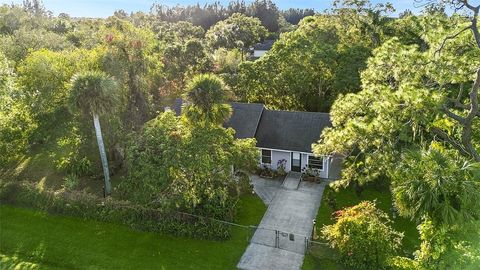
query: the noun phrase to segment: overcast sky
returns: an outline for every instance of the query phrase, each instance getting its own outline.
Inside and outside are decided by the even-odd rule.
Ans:
[[[148,0],[70,0],[44,0],[43,2],[47,9],[53,11],[56,16],[60,13],[65,13],[75,17],[108,17],[116,10],[122,9],[128,12],[135,11],[148,11],[154,2],[173,6],[178,4],[183,5],[194,4],[198,3],[202,4],[214,2],[215,0],[209,1],[187,0],[164,0],[162,1]],[[329,8],[334,0],[278,0],[274,1],[280,9],[297,8],[312,8],[319,12]],[[415,11],[419,10],[419,4],[412,0],[392,0],[388,1],[376,0],[371,0],[372,3],[387,2],[391,2],[397,10],[396,14],[408,9]],[[22,3],[22,0],[0,0],[0,3]],[[223,4],[228,5],[229,0],[219,0]],[[252,1],[246,0],[247,4]]]

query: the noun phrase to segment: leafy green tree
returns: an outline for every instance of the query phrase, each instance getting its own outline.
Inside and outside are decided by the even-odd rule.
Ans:
[[[352,25],[356,25],[360,34],[369,39],[372,47],[378,47],[381,43],[386,30],[388,31],[388,23],[391,19],[387,15],[395,10],[392,4],[388,2],[386,3],[379,3],[374,5],[373,6],[369,0],[335,0],[333,3],[333,12],[344,20],[348,21]]]
[[[282,15],[288,23],[295,25],[299,23],[302,19],[306,17],[315,15],[315,11],[312,9],[289,8],[288,10],[282,11],[281,12]]]
[[[214,75],[197,75],[186,87],[186,95],[188,102],[181,117],[176,117],[173,111],[162,113],[156,118],[148,122],[142,131],[142,135],[131,141],[127,151],[127,160],[128,178],[122,185],[120,189],[125,196],[141,203],[147,203],[163,209],[176,209],[223,219],[231,220],[233,216],[232,209],[235,198],[236,183],[232,169],[243,169],[248,170],[254,167],[258,155],[254,139],[239,140],[234,138],[234,131],[230,129],[225,129],[222,125],[231,112],[231,106],[224,104],[227,93],[223,81]]]
[[[234,130],[224,128],[220,125],[200,125],[191,122],[191,118],[177,117],[173,111],[167,111],[147,123],[139,136],[130,141],[127,151],[127,165],[128,177],[119,185],[120,193],[130,200],[165,210],[178,210],[225,220],[232,220],[234,215],[234,206],[237,199],[236,187],[237,183],[232,173],[232,168],[249,170],[255,166],[258,153],[255,147],[255,139],[242,140],[234,139]]]
[[[197,74],[211,71],[212,63],[210,56],[203,43],[199,40],[192,39],[184,43],[175,43],[166,47],[163,56],[163,74],[165,78],[165,82],[161,85],[162,97],[169,96],[177,97],[183,90],[187,81]]]
[[[184,122],[171,111],[162,114],[147,123],[140,137],[132,141],[127,151],[127,165],[129,178],[122,184],[121,189],[127,196],[135,201],[151,204],[156,207],[179,208],[183,210],[211,215],[212,217],[227,218],[232,197],[229,191],[235,183],[231,174],[231,166],[234,165],[238,168],[250,167],[255,160],[256,151],[253,140],[234,140],[232,130],[225,129],[220,126],[196,127],[189,123]]]
[[[277,6],[273,1],[269,0],[254,0],[248,8],[247,12],[250,16],[254,17],[259,18],[263,26],[270,32],[277,32],[279,29],[279,21],[280,13]]]
[[[391,222],[387,214],[376,208],[375,202],[364,201],[357,205],[336,212],[336,224],[324,226],[322,230],[322,234],[329,242],[331,247],[336,249],[340,252],[343,263],[349,267],[357,269],[384,269],[388,264],[388,260],[393,257],[401,246],[401,241],[404,235],[396,231],[390,226]]]
[[[109,170],[99,118],[100,115],[104,115],[114,110],[118,103],[119,96],[116,83],[112,78],[101,72],[94,72],[90,71],[75,75],[72,79],[71,94],[70,98],[73,105],[81,110],[85,114],[93,116],[94,125],[103,168],[105,184],[105,192],[107,196],[111,193],[110,175]]]
[[[68,98],[70,94],[69,84],[70,80],[74,74],[83,70],[96,69],[100,68],[100,59],[104,52],[99,48],[92,50],[77,49],[72,51],[55,52],[48,50],[40,50],[30,53],[17,69],[19,75],[18,82],[22,87],[24,99],[37,123],[38,127],[32,139],[35,142],[45,142],[54,137],[60,133],[64,124],[71,120],[71,116],[68,112]]]
[[[16,75],[5,56],[0,53],[0,164],[5,165],[10,161],[22,156],[25,152],[29,145],[29,138],[36,127],[36,123],[32,118],[29,109],[21,92],[18,88]]]
[[[259,19],[250,17],[237,13],[235,13],[223,21],[220,21],[207,31],[206,36],[207,41],[210,47],[216,49],[221,47],[229,49],[237,48],[243,50],[247,49],[264,38],[268,31],[262,26]]]
[[[194,39],[203,39],[205,32],[202,27],[193,25],[192,23],[185,21],[181,21],[174,23],[170,23],[162,21],[156,21],[152,27],[152,31],[157,34],[157,38],[161,41],[170,44],[179,42],[183,44],[188,41]]]
[[[455,246],[461,246],[467,255],[474,254],[475,245],[465,244],[468,239],[457,236],[467,229],[460,224],[478,223],[478,175],[465,170],[464,164],[475,164],[479,148],[478,87],[478,72],[480,51],[475,38],[478,32],[475,17],[454,16],[448,17],[437,13],[411,21],[417,28],[409,38],[393,38],[375,50],[374,55],[368,62],[368,67],[362,74],[362,91],[341,97],[332,108],[333,128],[325,131],[314,149],[316,153],[336,153],[345,155],[345,168],[341,183],[347,184],[353,181],[367,182],[385,178],[392,180],[393,196],[401,214],[421,221],[422,247],[417,253],[417,263],[429,269],[461,269],[464,262],[452,260],[463,257],[455,255]],[[473,7],[459,0],[464,7]],[[428,146],[434,149],[425,151]]]
[[[225,85],[221,79],[215,75],[209,74],[203,74],[195,77],[189,82],[186,88],[186,94],[187,99],[190,103],[186,108],[186,114],[188,118],[192,119],[192,122],[204,123],[223,124],[225,120],[231,116],[232,111],[230,106],[224,103],[228,97],[228,93]]]
[[[150,117],[152,106],[152,96],[154,92],[158,90],[160,73],[160,48],[153,32],[148,29],[140,29],[135,27],[129,22],[123,21],[116,18],[110,18],[100,30],[104,44],[107,48],[107,52],[103,60],[103,70],[115,78],[119,83],[119,87],[126,90],[128,94],[126,108],[123,113],[123,121],[128,129],[139,129]]]
[[[414,253],[415,257],[416,269],[439,269],[443,270],[450,269],[467,269],[472,270],[478,268],[480,261],[480,239],[479,222],[472,222],[462,223],[452,226],[439,226],[427,217],[419,226],[420,238],[422,242],[419,249]]]
[[[342,36],[346,34],[343,26],[335,17],[323,16],[305,18],[295,31],[283,34],[274,44],[272,49],[264,56],[254,62],[248,62],[241,64],[239,70],[238,81],[234,88],[235,93],[241,100],[251,102],[261,102],[274,109],[320,111],[328,112],[331,105],[339,94],[357,91],[360,87],[360,79],[359,72],[365,68],[365,62],[370,54],[370,49],[361,43],[354,43],[350,40],[343,40]]]
[[[441,56],[436,52],[441,46],[446,33],[453,31],[452,24],[466,24],[464,17],[424,17],[422,23],[423,27],[422,32],[430,50],[423,50],[417,45],[405,45],[395,38],[386,42],[374,52],[374,56],[368,62],[368,67],[362,74],[362,91],[356,94],[350,94],[338,99],[332,109],[331,114],[334,128],[325,131],[320,142],[315,148],[317,152],[342,154],[346,157],[343,178],[347,184],[357,173],[356,181],[365,182],[377,179],[388,174],[389,167],[393,169],[398,165],[400,154],[404,149],[421,147],[434,140],[441,142],[468,158],[474,158],[465,145],[478,145],[479,133],[470,127],[478,126],[478,117],[470,116],[473,123],[467,125],[466,131],[470,133],[471,138],[464,141],[464,126],[455,115],[453,106],[458,99],[461,106],[468,96],[461,90],[471,85],[474,93],[473,75],[480,50],[472,46],[467,33],[462,33],[456,41],[444,46]],[[458,47],[466,46],[469,50],[459,51]],[[438,29],[444,29],[441,33]],[[457,70],[452,74],[451,70]]]
[[[45,28],[35,29],[30,29],[26,27],[22,27],[14,32],[12,35],[0,36],[0,50],[4,52],[7,57],[15,62],[19,62],[25,58],[31,50],[50,49],[48,50],[59,51],[72,48],[72,44],[67,41],[66,37],[44,29]]]

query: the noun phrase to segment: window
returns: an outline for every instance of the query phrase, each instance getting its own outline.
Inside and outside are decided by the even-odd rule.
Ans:
[[[318,170],[323,170],[323,157],[308,156],[308,166],[313,169]]]
[[[262,149],[261,162],[263,164],[271,164],[271,150],[266,150]]]

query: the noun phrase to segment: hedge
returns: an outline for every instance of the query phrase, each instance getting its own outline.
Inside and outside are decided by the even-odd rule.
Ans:
[[[0,182],[0,204],[5,204],[36,209],[53,214],[71,216],[79,218],[126,225],[133,229],[142,231],[155,232],[187,237],[214,240],[224,240],[230,238],[230,226],[224,223],[210,219],[197,217],[183,213],[170,211],[166,212],[155,209],[148,208],[125,201],[116,200],[111,198],[103,199],[88,193],[82,192],[51,191],[53,190],[39,189],[34,183],[22,182]]]

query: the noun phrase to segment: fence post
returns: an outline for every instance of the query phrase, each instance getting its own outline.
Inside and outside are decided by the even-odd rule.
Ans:
[[[275,248],[279,248],[279,231],[277,230],[275,230]]]

